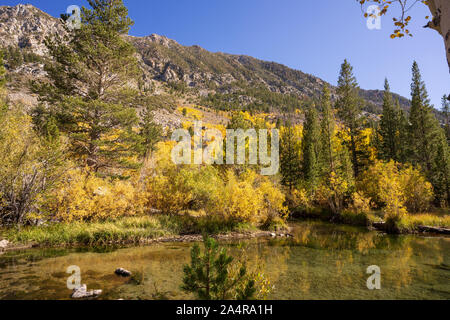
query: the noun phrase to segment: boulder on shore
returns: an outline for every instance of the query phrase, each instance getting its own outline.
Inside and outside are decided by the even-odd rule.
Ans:
[[[116,276],[117,275],[123,277],[129,277],[131,276],[131,272],[122,268],[120,268],[115,271]]]

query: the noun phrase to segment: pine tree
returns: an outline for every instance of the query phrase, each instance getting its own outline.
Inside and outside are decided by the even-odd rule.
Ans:
[[[280,171],[282,178],[282,185],[287,187],[291,190],[296,187],[300,180],[301,174],[301,160],[300,158],[301,146],[300,142],[298,138],[295,134],[295,129],[293,125],[288,121],[287,121],[282,131],[280,145]]]
[[[424,83],[422,80],[418,65],[415,61],[412,68],[413,74],[413,79],[411,87],[412,91],[412,104],[410,116],[410,159],[413,164],[420,165],[435,189],[436,199],[440,203],[448,201],[450,176],[449,178],[449,159],[448,143],[445,134],[434,114],[429,102],[427,91]]]
[[[398,112],[398,117],[397,115],[399,132],[398,133],[398,160],[400,163],[404,163],[408,162],[409,156],[409,122],[405,111],[400,108],[400,104],[398,100],[396,100],[396,106],[395,108]]]
[[[159,141],[161,141],[162,132],[162,128],[154,122],[154,117],[152,112],[152,108],[148,104],[141,114],[140,134],[142,141],[141,143],[142,147],[142,153],[145,160],[156,150],[156,146]]]
[[[23,58],[21,50],[17,47],[9,46],[6,53],[6,57],[4,57],[8,64],[10,69],[15,69],[23,64]]]
[[[308,187],[312,190],[316,187],[319,181],[320,175],[321,149],[320,129],[318,117],[315,105],[312,105],[306,113],[306,120],[304,125],[302,145],[303,163],[302,165],[303,175]]]
[[[340,214],[343,207],[344,197],[346,193],[352,186],[354,182],[352,165],[348,149],[341,144],[337,136],[337,126],[333,111],[331,107],[331,100],[329,88],[325,85],[321,99],[321,103],[323,112],[321,124],[320,141],[321,139],[321,174],[326,191],[326,196],[331,210],[336,214]]]
[[[442,112],[445,118],[445,129],[447,140],[450,141],[450,116],[449,111],[450,113],[450,96],[447,97],[445,94],[442,99]]]
[[[447,140],[445,136],[445,132],[441,130],[436,147],[436,154],[432,171],[432,174],[430,178],[431,182],[433,185],[436,197],[442,207],[447,207],[450,203],[450,149]]]
[[[398,161],[398,121],[398,110],[395,109],[389,84],[387,79],[385,79],[385,87],[383,103],[383,112],[380,123],[380,134],[382,138],[381,147],[380,153],[381,153],[383,159],[388,160],[386,161],[393,160]]]
[[[335,137],[336,125],[333,111],[331,105],[331,99],[329,87],[326,84],[323,89],[321,100],[321,104],[323,112],[322,120],[321,125],[321,141],[322,153],[321,157],[322,163],[322,174],[334,171],[336,167],[335,152],[333,144]]]
[[[417,165],[421,165],[424,170],[429,174],[433,165],[433,160],[436,155],[436,143],[439,136],[439,124],[432,111],[426,88],[424,83],[422,80],[418,65],[415,61],[412,68],[413,78],[411,87],[412,95],[412,104],[410,114],[410,142],[411,162]]]
[[[136,157],[138,150],[139,135],[132,128],[138,124],[138,118],[134,106],[134,98],[138,93],[124,86],[137,75],[137,62],[134,56],[134,48],[122,38],[122,34],[127,34],[133,22],[127,17],[128,11],[121,0],[88,0],[92,9],[82,8],[82,24],[80,29],[68,32],[67,37],[63,39],[58,36],[46,39],[46,44],[53,59],[46,67],[51,83],[42,85],[36,83],[34,87],[44,100],[53,106],[48,113],[56,119],[61,130],[69,136],[74,156],[96,171],[109,168],[133,168],[137,166]]]
[[[356,79],[353,74],[353,68],[346,59],[341,67],[340,76],[339,76],[337,92],[339,96],[336,106],[340,118],[349,130],[350,138],[349,148],[351,153],[355,178],[359,176],[360,166],[357,149],[357,141],[361,126],[361,99],[359,96],[359,88]]]
[[[191,250],[191,265],[185,265],[183,270],[184,274],[182,289],[187,292],[194,293],[199,299],[206,300],[249,300],[256,294],[255,281],[249,278],[245,265],[240,266],[236,275],[231,276],[230,270],[234,260],[233,257],[229,256],[224,248],[221,249],[216,241],[208,236],[203,236],[204,251],[203,255],[197,243]]]

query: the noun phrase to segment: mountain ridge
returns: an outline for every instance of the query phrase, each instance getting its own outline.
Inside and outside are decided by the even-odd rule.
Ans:
[[[183,46],[176,41],[157,34],[151,34],[145,37],[125,36],[136,48],[143,75],[143,86],[150,86],[154,82],[161,82],[182,90],[187,89],[193,90],[205,105],[221,105],[225,107],[260,109],[291,107],[305,100],[318,98],[325,84],[331,85],[333,97],[335,87],[317,77],[275,62],[260,60],[247,55],[240,55],[209,51],[197,45]],[[45,37],[55,33],[61,34],[65,32],[62,21],[29,4],[21,4],[14,6],[0,6],[0,47],[17,47],[24,51],[29,51],[38,56],[46,58],[46,49],[43,43]],[[360,95],[366,100],[365,111],[380,115],[382,102],[382,90],[361,90]],[[21,69],[29,73],[43,75],[41,68],[43,64],[35,64]],[[410,100],[394,93],[394,98],[399,99],[402,109],[409,110]]]

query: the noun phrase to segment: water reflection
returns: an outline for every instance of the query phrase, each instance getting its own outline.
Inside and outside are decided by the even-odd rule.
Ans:
[[[225,243],[233,255],[246,260],[250,270],[261,270],[276,288],[268,298],[275,299],[450,299],[450,238],[428,238],[413,236],[403,236],[393,237],[352,227],[331,225],[315,222],[302,222],[294,225],[294,238],[254,240],[241,243]],[[182,277],[182,265],[189,262],[191,244],[165,244],[147,247],[117,248],[30,250],[0,255],[0,299],[68,299],[71,292],[65,287],[68,275],[65,271],[69,265],[78,265],[82,271],[82,283],[86,283],[90,289],[103,289],[102,299],[193,299],[179,289]],[[382,290],[367,290],[366,281],[369,276],[366,271],[371,264],[381,267]],[[133,279],[123,279],[114,275],[114,269],[122,267],[133,272]]]

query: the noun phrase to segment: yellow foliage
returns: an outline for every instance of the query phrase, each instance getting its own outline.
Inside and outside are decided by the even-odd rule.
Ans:
[[[99,177],[87,169],[74,169],[67,172],[63,182],[61,188],[54,192],[47,205],[47,209],[58,219],[65,222],[80,221],[100,221],[110,219],[114,219],[125,216],[134,216],[143,212],[143,204],[142,193],[137,190],[134,184],[130,181],[113,181]]]
[[[64,162],[63,157],[65,144],[63,140],[56,137],[51,141],[38,137],[33,127],[31,118],[20,110],[15,108],[8,110],[0,107],[0,223],[11,224],[22,224],[30,215],[39,216],[41,203],[58,183],[60,174],[64,173]]]
[[[223,196],[221,199],[221,204],[218,209],[222,208],[224,217],[230,219],[242,222],[247,222],[256,223],[261,222],[260,219],[259,214],[262,209],[262,203],[258,199],[258,193],[253,187],[253,182],[250,176],[240,182],[231,170],[227,173],[227,182],[225,186]]]
[[[308,195],[308,193],[305,189],[301,188],[303,189],[294,189],[290,192],[287,192],[287,200],[289,204],[290,207],[295,208],[310,208],[312,205],[311,200]]]
[[[147,203],[147,207],[154,209],[161,210],[165,214],[176,214],[183,210],[188,209],[188,205],[192,198],[192,194],[190,190],[183,185],[183,181],[180,181],[179,177],[172,177],[177,179],[171,179],[171,177],[166,176],[157,176],[149,178],[146,184],[146,189],[148,196]]]
[[[419,170],[415,169],[411,166],[407,166],[407,167],[401,170],[400,177],[400,182],[405,198],[405,204],[409,212],[413,213],[420,212],[424,212],[428,210],[432,201],[434,197],[433,189],[432,184],[428,182],[424,176]]]
[[[185,116],[195,120],[199,120],[203,119],[204,115],[203,114],[200,110],[190,107],[179,107],[178,110],[180,113],[185,114],[187,115]]]
[[[339,175],[332,171],[328,180],[328,183],[324,184],[318,189],[316,197],[319,202],[326,203],[333,213],[338,214],[343,210],[344,204],[344,199],[346,195],[349,191],[350,186],[348,181],[343,177]]]
[[[350,210],[355,213],[367,213],[370,211],[371,207],[371,199],[364,197],[363,193],[357,192],[353,194],[352,199],[352,205],[350,206]]]
[[[213,166],[182,165],[178,166],[172,163],[170,159],[171,143],[163,142],[158,145],[158,150],[155,154],[154,167],[148,174],[145,184],[146,196],[146,206],[151,208],[160,210],[166,214],[177,214],[181,212],[190,210],[203,211],[210,216],[220,216],[225,220],[254,223],[267,223],[280,217],[284,218],[287,210],[283,205],[285,199],[283,193],[266,177],[259,176],[254,171],[248,171],[239,177],[231,170],[227,171],[226,176],[222,176],[219,169]]]
[[[433,198],[433,193],[431,185],[420,172],[419,170],[409,166],[399,169],[399,164],[392,161],[387,163],[377,161],[363,174],[361,179],[358,184],[358,188],[366,197],[371,198],[378,207],[385,207],[385,212],[397,212],[401,214],[405,213],[407,208],[411,212],[416,212],[428,209]]]
[[[265,177],[258,176],[257,174],[249,170],[242,176],[242,179],[238,179],[230,169],[227,174],[227,182],[225,186],[223,195],[220,206],[216,209],[222,210],[226,219],[236,220],[242,222],[247,222],[265,224],[269,224],[279,218],[285,219],[287,214],[287,209],[284,205],[285,198],[282,192],[271,182]]]

